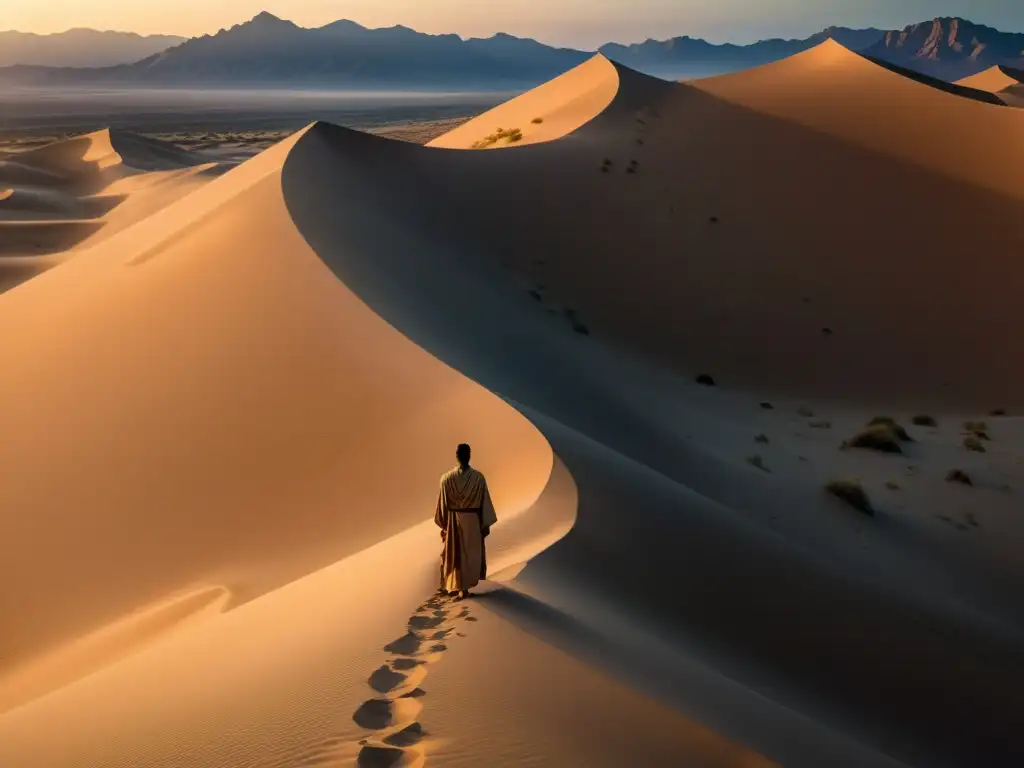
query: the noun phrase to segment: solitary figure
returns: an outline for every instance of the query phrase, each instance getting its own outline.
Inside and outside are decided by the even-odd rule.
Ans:
[[[448,594],[458,593],[458,600],[467,597],[470,589],[486,577],[485,540],[497,518],[484,475],[470,466],[471,448],[466,444],[460,444],[456,450],[457,466],[442,476],[434,523],[441,529],[441,538],[443,543],[440,590]]]

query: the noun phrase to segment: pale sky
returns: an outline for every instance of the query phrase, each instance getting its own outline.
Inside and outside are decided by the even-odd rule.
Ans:
[[[194,36],[236,24],[265,10],[304,26],[316,26],[345,17],[370,27],[402,24],[427,33],[455,32],[464,36],[488,36],[499,31],[535,38],[553,44],[591,48],[608,41],[633,42],[652,37],[659,39],[686,34],[719,42],[745,43],[768,37],[803,37],[830,25],[892,28],[942,15],[961,16],[1009,31],[1024,31],[1024,2],[1020,0],[0,0],[0,28],[45,33],[79,27]]]

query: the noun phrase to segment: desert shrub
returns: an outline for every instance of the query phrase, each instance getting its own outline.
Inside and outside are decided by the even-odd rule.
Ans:
[[[930,427],[934,428],[938,426],[937,420],[932,416],[924,414],[920,414],[912,417],[912,422],[915,426]]]
[[[851,479],[843,479],[829,482],[825,487],[825,491],[865,514],[871,516],[875,514],[874,509],[866,492],[859,481]]]
[[[906,431],[896,420],[891,417],[885,416],[877,416],[868,421],[867,427],[882,426],[887,426],[891,428],[900,441],[910,442],[913,440]]]
[[[966,472],[958,469],[954,469],[947,473],[946,478],[946,482],[954,482],[969,486],[973,485],[972,479],[970,477]]]
[[[968,435],[963,442],[964,448],[969,451],[981,453],[985,453],[986,449],[981,440],[975,435]]]
[[[899,436],[890,424],[876,424],[866,428],[845,443],[850,447],[868,449],[888,453],[902,454]]]
[[[521,129],[517,128],[506,130],[498,128],[496,132],[476,142],[472,146],[473,149],[484,149],[489,148],[504,140],[508,143],[514,143],[522,140],[523,136]]]
[[[764,464],[762,456],[758,454],[747,457],[747,462],[754,467],[766,472],[771,472]]]

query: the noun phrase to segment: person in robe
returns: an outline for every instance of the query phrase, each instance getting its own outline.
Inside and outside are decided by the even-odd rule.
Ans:
[[[456,450],[457,466],[442,476],[434,521],[441,530],[442,547],[440,592],[457,595],[457,599],[468,597],[470,590],[486,577],[486,563],[485,540],[497,519],[484,475],[470,466],[471,447],[461,443]]]

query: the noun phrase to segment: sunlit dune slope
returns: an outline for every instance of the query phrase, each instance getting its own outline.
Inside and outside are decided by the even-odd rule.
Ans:
[[[173,146],[127,132],[103,130],[24,152],[10,152],[0,155],[0,184],[5,194],[0,195],[0,254],[26,262],[25,269],[15,263],[0,263],[0,290],[8,289],[67,257],[74,248],[98,242],[129,226],[207,182],[215,166]],[[37,260],[33,266],[26,263],[31,259]]]
[[[494,148],[513,145],[520,146],[557,139],[573,131],[591,120],[606,108],[618,92],[618,74],[613,64],[603,56],[596,56],[584,64],[547,83],[495,108],[428,143],[429,147],[453,149]],[[519,130],[521,138],[510,142],[508,138],[501,138],[499,132],[510,132]]]
[[[1024,71],[998,65],[979,73],[957,81],[957,85],[985,91],[990,93],[997,94],[1009,88],[1020,86],[1024,81]]]
[[[496,500],[508,510],[526,504],[542,489],[551,465],[551,452],[536,431],[509,407],[406,341],[356,301],[306,248],[283,210],[277,173],[288,146],[282,146],[157,215],[2,298],[0,320],[5,332],[0,400],[46,404],[12,413],[0,457],[12,474],[0,492],[0,507],[24,512],[4,515],[2,579],[21,586],[4,603],[20,620],[4,634],[0,647],[9,664],[21,664],[56,643],[193,583],[224,584],[244,601],[413,525],[431,512],[437,479],[458,442],[469,439],[487,457],[480,462],[494,478]]]

